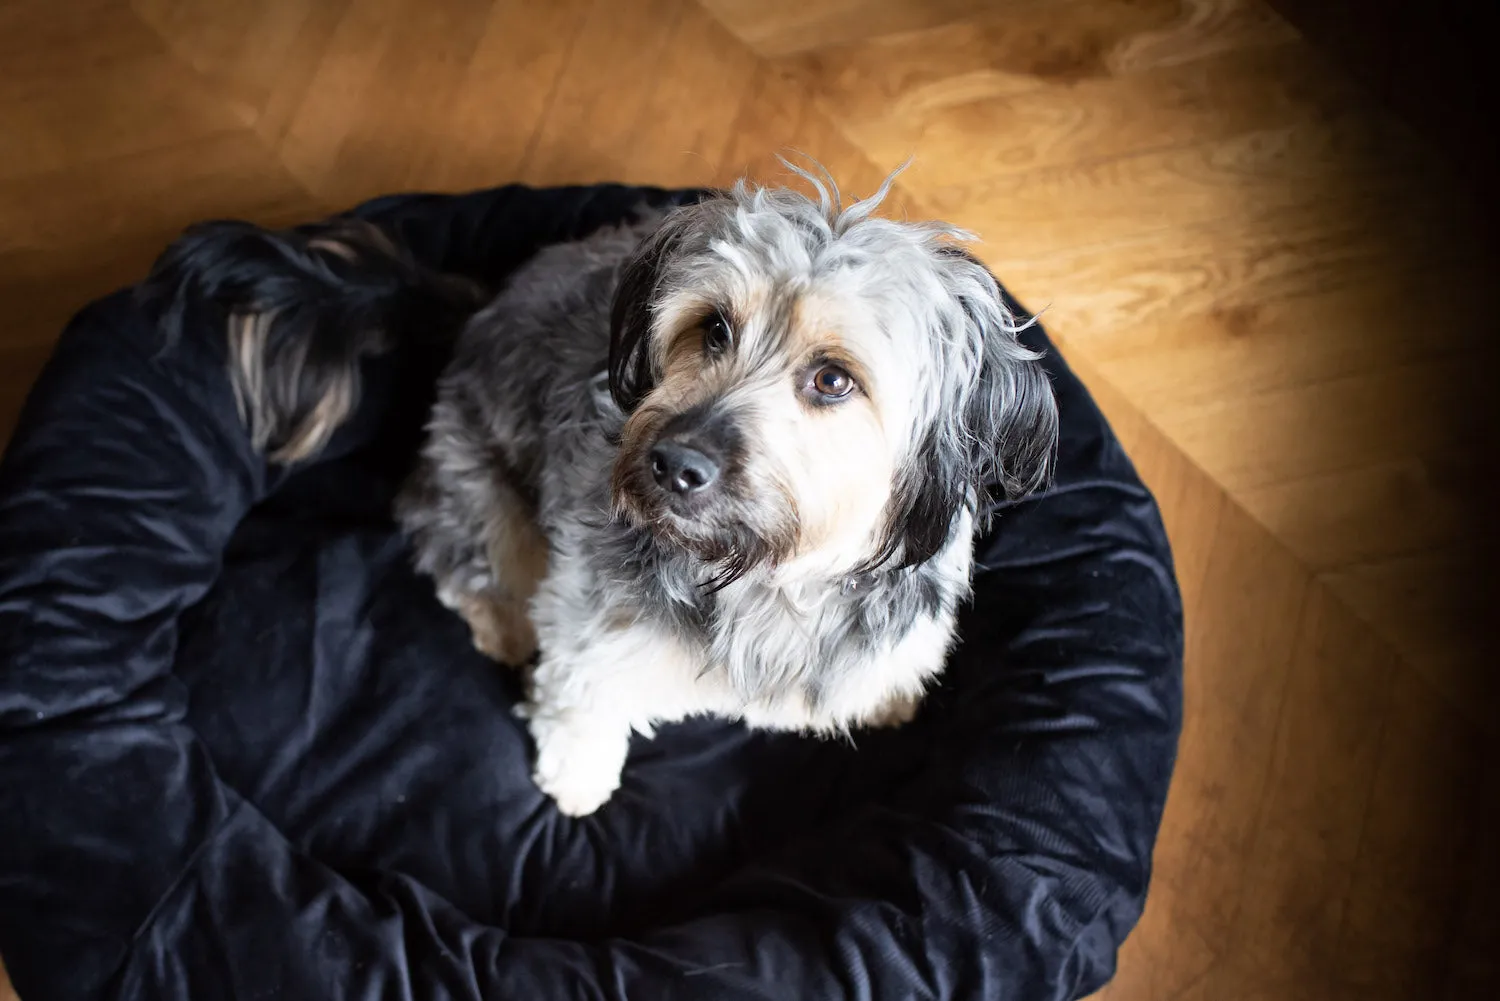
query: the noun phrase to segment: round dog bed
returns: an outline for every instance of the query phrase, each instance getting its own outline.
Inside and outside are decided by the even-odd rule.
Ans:
[[[0,950],[22,999],[461,999],[1069,999],[1101,987],[1142,907],[1180,723],[1182,630],[1179,595],[1158,510],[1081,384],[1049,349],[1063,427],[1056,481],[1048,493],[1005,508],[979,549],[982,567],[945,679],[912,724],[842,744],[701,720],[673,726],[634,747],[621,790],[602,812],[579,821],[560,816],[529,779],[529,740],[511,712],[520,684],[472,649],[465,626],[414,572],[389,514],[392,496],[415,451],[442,351],[408,343],[369,363],[359,410],[316,461],[287,474],[252,451],[225,373],[224,319],[209,302],[190,309],[185,335],[168,344],[126,290],[85,308],[70,325],[28,403],[0,474]],[[428,266],[493,284],[541,246],[694,193],[609,186],[539,190],[513,186],[464,196],[396,195],[357,208]],[[1024,339],[1050,348],[1036,325]]]

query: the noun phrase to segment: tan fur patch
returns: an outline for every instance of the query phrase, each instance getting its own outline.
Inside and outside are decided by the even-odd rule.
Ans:
[[[400,252],[383,229],[364,220],[344,220],[331,225],[327,234],[309,239],[307,246],[310,251],[332,254],[350,263],[357,263],[365,250],[371,250],[386,257],[394,259],[400,256]]]
[[[502,488],[495,497],[499,515],[489,524],[486,545],[488,558],[496,578],[509,594],[524,602],[529,601],[547,570],[549,552],[547,542],[532,513],[516,494],[508,488]]]
[[[358,253],[348,243],[330,238],[316,238],[308,241],[308,250],[332,254],[350,263],[355,263],[358,259]]]
[[[520,499],[509,488],[501,488],[496,497],[498,515],[487,527],[486,550],[496,587],[483,593],[465,595],[460,602],[460,614],[469,622],[477,649],[496,660],[514,666],[524,665],[537,650],[537,638],[529,613],[530,602],[547,571],[548,551],[546,540],[531,513]]]
[[[663,359],[663,366],[668,376],[675,371],[681,371],[690,366],[695,370],[703,361],[703,335],[700,326],[693,325],[672,335],[667,343]]]
[[[354,395],[352,373],[340,373],[306,419],[296,427],[283,445],[271,453],[271,460],[286,464],[307,458],[319,451],[348,416],[352,408]]]
[[[252,422],[251,400],[258,398],[263,380],[263,347],[269,323],[264,314],[248,313],[235,313],[229,317],[227,330],[228,354],[237,407],[241,420],[248,425]]]
[[[507,666],[522,667],[530,660],[537,648],[537,637],[524,603],[487,594],[466,594],[460,600],[457,611],[470,626],[474,645],[479,652]]]
[[[904,725],[914,719],[921,705],[923,695],[908,693],[895,693],[881,706],[872,712],[865,719],[856,722],[874,728],[896,728]]]
[[[250,434],[253,446],[258,450],[264,449],[269,432],[264,407],[265,363],[264,352],[274,314],[270,312],[233,313],[228,320],[227,336],[231,383],[239,416]]]
[[[817,353],[835,350],[842,344],[842,339],[838,333],[820,322],[807,307],[806,301],[800,297],[791,304],[785,336],[788,356],[793,359],[810,357]]]

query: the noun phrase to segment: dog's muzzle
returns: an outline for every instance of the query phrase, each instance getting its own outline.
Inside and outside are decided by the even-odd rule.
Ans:
[[[665,423],[645,458],[651,481],[660,492],[659,499],[676,514],[690,516],[715,500],[726,488],[737,440],[732,421],[725,415],[706,405],[700,405],[675,416]]]

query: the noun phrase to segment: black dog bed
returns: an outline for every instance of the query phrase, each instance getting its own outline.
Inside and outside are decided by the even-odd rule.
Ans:
[[[702,721],[674,726],[634,748],[621,791],[596,817],[561,818],[528,779],[529,739],[510,713],[518,680],[473,652],[464,626],[413,572],[387,508],[416,445],[440,352],[409,344],[370,364],[361,409],[316,463],[285,475],[252,453],[225,375],[223,317],[207,302],[189,311],[187,335],[168,345],[126,291],[87,307],[69,327],[31,398],[0,470],[0,947],[22,999],[367,999],[1066,999],[1102,986],[1142,906],[1180,723],[1182,614],[1169,551],[1155,505],[1082,386],[1054,353],[1048,362],[1061,403],[1062,445],[1055,487],[1003,511],[981,548],[982,569],[945,682],[907,728],[861,736],[856,747]],[[638,204],[693,194],[606,186],[385,198],[359,207],[429,266],[495,283],[540,246],[622,218]]]

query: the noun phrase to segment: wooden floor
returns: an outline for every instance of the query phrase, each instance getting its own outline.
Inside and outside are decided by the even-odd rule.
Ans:
[[[616,180],[688,185],[780,176],[772,155],[793,148],[818,156],[858,195],[912,153],[898,196],[903,211],[947,217],[982,234],[986,260],[1048,326],[1114,421],[1166,511],[1188,607],[1188,713],[1148,911],[1124,950],[1109,1001],[1451,1001],[1495,997],[1500,784],[1494,774],[1496,662],[1479,644],[1492,621],[1477,529],[1493,410],[1494,252],[1451,169],[1258,0],[68,0],[5,0],[0,18],[0,435],[69,313],[92,296],[134,279],[181,225],[206,216],[299,221],[388,190]]]

